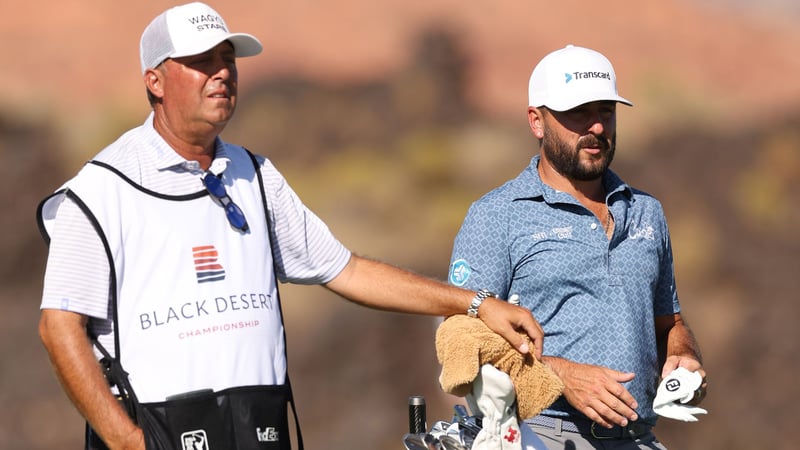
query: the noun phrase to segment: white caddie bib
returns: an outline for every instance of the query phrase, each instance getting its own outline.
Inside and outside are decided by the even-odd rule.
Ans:
[[[285,341],[264,208],[253,165],[245,152],[231,152],[231,162],[221,178],[231,199],[244,211],[250,230],[244,234],[229,225],[222,207],[203,191],[190,196],[166,196],[143,189],[105,167],[89,163],[66,185],[86,206],[95,218],[111,253],[115,274],[121,363],[140,402],[159,402],[175,394],[204,389],[223,390],[231,387],[284,384],[286,375]]]

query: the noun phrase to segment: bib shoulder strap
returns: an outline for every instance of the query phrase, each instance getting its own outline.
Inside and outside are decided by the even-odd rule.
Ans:
[[[270,248],[274,256],[274,241],[272,237],[274,230],[272,226],[264,182],[259,162],[254,154],[245,148],[245,150],[249,156],[253,164],[256,176],[258,181],[267,228],[268,238],[270,244]],[[294,400],[289,376],[287,367],[286,382],[289,392],[289,401],[295,421],[299,449],[303,450],[304,448],[298,414]],[[277,275],[273,262],[273,276],[276,280],[277,302],[281,318],[281,322],[283,322],[282,308],[280,298],[280,293],[277,284]],[[285,326],[284,329],[284,336],[285,348],[288,348],[288,343],[286,343]],[[288,368],[288,353],[286,356]]]

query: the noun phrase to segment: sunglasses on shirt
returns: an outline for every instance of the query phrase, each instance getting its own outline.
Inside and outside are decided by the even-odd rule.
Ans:
[[[221,180],[211,172],[207,172],[202,179],[204,185],[207,191],[224,209],[228,221],[234,228],[242,231],[247,232],[249,228],[245,217],[242,210],[233,201],[229,196]]]

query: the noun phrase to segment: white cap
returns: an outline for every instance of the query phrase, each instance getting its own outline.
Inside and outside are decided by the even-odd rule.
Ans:
[[[255,56],[262,51],[262,45],[253,35],[242,33],[230,33],[223,19],[214,9],[200,2],[195,2],[168,9],[155,18],[145,29],[140,40],[140,61],[143,74],[148,68],[154,68],[169,58],[191,56],[206,52],[227,39],[232,43],[237,57]]]
[[[632,106],[631,102],[617,94],[616,76],[610,61],[600,53],[590,49],[569,45],[545,56],[537,65],[532,72],[529,83],[529,106],[537,107],[544,106],[555,111],[565,111],[589,102],[607,100],[619,102]]]

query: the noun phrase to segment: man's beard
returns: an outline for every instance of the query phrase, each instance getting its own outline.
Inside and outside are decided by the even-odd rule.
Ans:
[[[591,181],[602,177],[613,160],[616,146],[616,132],[609,141],[603,140],[592,134],[580,137],[575,147],[570,147],[567,143],[560,141],[546,129],[544,131],[542,151],[558,173],[570,179],[580,181]],[[600,157],[589,162],[582,162],[580,158],[581,148],[599,146],[601,150]]]

